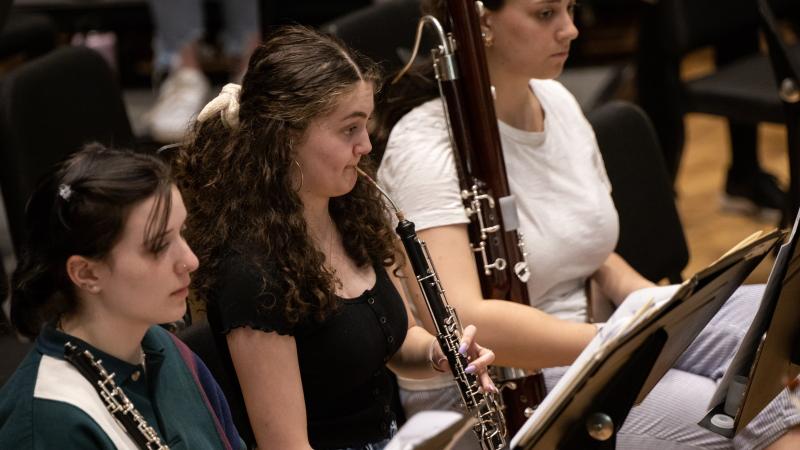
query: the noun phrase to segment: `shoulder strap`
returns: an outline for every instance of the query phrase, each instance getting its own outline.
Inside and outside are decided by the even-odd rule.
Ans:
[[[34,392],[34,398],[56,401],[72,405],[81,410],[93,420],[103,431],[119,450],[139,450],[137,446],[125,430],[107,409],[90,382],[66,361],[43,354],[40,362]]]

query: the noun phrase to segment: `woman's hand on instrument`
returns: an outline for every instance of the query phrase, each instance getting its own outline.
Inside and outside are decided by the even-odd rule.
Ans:
[[[473,325],[469,325],[462,331],[461,341],[459,352],[467,358],[468,364],[465,370],[468,373],[473,373],[477,375],[482,389],[485,392],[498,393],[497,389],[488,373],[488,367],[495,359],[494,351],[480,346],[475,339],[477,328]],[[432,349],[430,361],[433,368],[438,371],[445,372],[450,370],[448,361],[442,350],[435,339],[431,348]]]

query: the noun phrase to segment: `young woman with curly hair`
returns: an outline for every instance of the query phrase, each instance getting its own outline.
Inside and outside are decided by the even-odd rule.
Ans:
[[[382,448],[397,426],[391,402],[396,389],[387,367],[421,379],[447,367],[435,338],[414,324],[394,273],[402,260],[384,203],[375,187],[357,175],[357,166],[373,174],[367,125],[373,110],[373,95],[379,76],[376,66],[334,39],[307,28],[295,26],[277,30],[253,53],[241,87],[230,85],[199,114],[191,142],[181,148],[176,160],[178,176],[190,210],[187,237],[205,264],[195,279],[198,296],[208,301],[209,322],[216,333],[226,336],[219,350],[228,354],[236,372],[256,442],[263,448]],[[480,372],[483,389],[495,390],[484,370],[494,355],[474,342],[474,327],[467,327],[461,348],[471,356],[474,371]]]

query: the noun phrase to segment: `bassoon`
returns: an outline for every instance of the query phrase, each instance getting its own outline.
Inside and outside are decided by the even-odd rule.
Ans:
[[[432,58],[450,134],[463,202],[470,221],[468,229],[472,249],[475,254],[482,291],[484,298],[509,300],[529,306],[527,286],[529,272],[523,236],[520,231],[515,198],[510,192],[502,150],[479,22],[483,7],[482,2],[471,0],[447,0],[447,22],[444,26],[433,16],[425,16],[420,19],[413,53],[410,61],[394,80],[396,82],[411,66],[418,50],[423,28],[426,24],[432,26],[440,42],[432,50]],[[506,421],[510,432],[516,432],[546,395],[542,372],[530,373],[522,369],[507,367],[494,367],[493,375],[502,393]]]

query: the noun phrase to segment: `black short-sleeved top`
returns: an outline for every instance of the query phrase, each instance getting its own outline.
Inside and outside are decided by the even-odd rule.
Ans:
[[[293,336],[296,341],[299,365],[304,393],[310,443],[316,449],[352,447],[388,437],[389,426],[395,418],[391,405],[396,386],[385,365],[400,347],[407,333],[408,319],[403,301],[383,267],[375,267],[376,284],[355,299],[339,299],[341,304],[337,312],[321,323],[308,318],[291,327],[284,318],[283,309],[285,303],[280,292],[263,292],[261,279],[249,258],[229,251],[221,263],[218,280],[209,292],[209,321],[215,332],[224,334],[235,328],[245,326],[264,331]],[[283,284],[274,265],[268,265],[266,275],[276,277],[279,287]],[[222,353],[229,358],[226,347]]]

